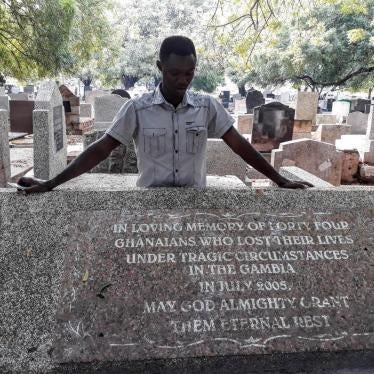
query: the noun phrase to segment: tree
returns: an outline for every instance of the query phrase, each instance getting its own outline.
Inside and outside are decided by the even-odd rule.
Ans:
[[[96,0],[0,0],[0,74],[13,76],[19,79],[38,78],[49,76],[55,76],[61,72],[71,73],[77,70],[91,58],[93,54],[100,53],[101,49],[105,44],[106,37],[109,36],[108,27],[103,3]]]
[[[74,14],[74,7],[72,2],[68,0],[60,1],[49,0],[43,1],[22,0],[16,1],[0,0],[0,66],[2,75],[10,75],[20,79],[31,76],[41,76],[49,74],[55,74],[65,66],[71,63],[68,48],[69,33]]]
[[[206,33],[205,23],[207,23],[209,12],[212,7],[211,3],[206,0],[194,0],[182,3],[171,0],[127,0],[119,2],[122,9],[118,11],[117,20],[113,27],[120,30],[121,36],[119,37],[121,46],[119,55],[113,59],[113,64],[102,64],[98,72],[105,82],[113,82],[114,77],[127,88],[139,80],[147,84],[153,84],[159,80],[159,74],[156,64],[160,44],[165,37],[176,34],[185,35],[193,39],[198,50],[199,61],[204,65],[206,60],[204,56],[206,49],[205,39]],[[212,77],[204,76],[199,82],[209,88],[218,81]]]
[[[295,87],[321,91],[325,89],[336,89],[347,85],[355,78],[357,83],[360,76],[364,77],[374,72],[374,40],[373,36],[374,28],[373,18],[374,0],[335,0],[307,2],[301,1],[294,3],[293,7],[279,8],[280,1],[269,1],[268,13],[272,18],[266,18],[266,13],[262,12],[263,27],[255,30],[253,20],[250,21],[251,30],[249,38],[253,41],[240,50],[235,42],[233,49],[239,52],[239,56],[245,56],[248,62],[246,66],[233,68],[234,72],[262,86],[282,84],[289,82],[293,83]],[[245,18],[237,18],[232,20],[231,27],[236,25]],[[252,6],[259,1],[251,1]]]

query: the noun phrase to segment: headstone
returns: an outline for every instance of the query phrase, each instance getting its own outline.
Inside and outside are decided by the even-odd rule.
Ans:
[[[93,108],[92,104],[88,103],[81,103],[80,106],[80,116],[82,117],[91,118],[95,117],[93,115]]]
[[[319,96],[317,92],[306,92],[300,91],[297,93],[296,102],[295,119],[300,120],[307,120],[312,121],[313,125],[316,121],[316,118],[318,106],[318,98]]]
[[[10,179],[11,175],[10,168],[10,160],[9,141],[8,134],[10,130],[9,121],[9,112],[4,109],[0,109],[0,187],[6,187],[7,183]]]
[[[92,191],[94,183],[82,190],[61,189],[48,195],[18,196],[10,190],[0,193],[0,236],[2,287],[1,318],[3,339],[0,366],[4,372],[147,373],[304,373],[361,371],[369,373],[374,364],[373,263],[372,245],[373,222],[372,187],[355,190],[310,189],[302,192],[277,189],[260,190],[196,189],[120,189],[126,178],[107,189]]]
[[[79,124],[80,120],[80,100],[78,96],[74,95],[74,93],[69,90],[65,85],[61,85],[59,88],[63,101],[65,116],[66,126],[68,129],[73,128],[74,124]]]
[[[24,88],[24,93],[29,94],[35,95],[34,94],[34,89],[35,91],[34,85],[26,85]]]
[[[3,109],[9,111],[9,97],[6,95],[0,95],[0,109]]]
[[[222,104],[226,110],[229,106],[230,100],[230,91],[222,91]]]
[[[254,108],[262,105],[265,104],[265,100],[261,92],[252,88],[247,92],[246,99],[246,104],[247,112],[248,114],[252,114],[254,110]]]
[[[89,91],[85,91],[85,102],[94,105],[94,101],[96,97],[99,97],[103,96],[108,95],[111,93],[103,90],[87,90]]]
[[[34,173],[35,177],[43,179],[51,179],[61,172],[66,167],[67,161],[67,141],[64,108],[61,94],[55,82],[47,81],[40,86],[35,103],[35,109],[33,113],[34,145]]]
[[[331,112],[332,110],[333,104],[335,101],[335,99],[329,98],[331,99],[327,99],[327,109],[326,107],[327,112]]]
[[[302,169],[298,167],[294,166],[284,166],[279,169],[279,171],[280,175],[294,181],[305,182],[307,182],[313,185],[313,187],[320,188],[327,188],[334,187],[333,185]]]
[[[259,152],[269,152],[273,149],[278,148],[280,143],[291,140],[293,135],[294,115],[295,111],[291,108],[278,102],[273,102],[261,106],[254,109],[254,115],[252,137],[251,143]]]
[[[27,93],[25,93],[21,92],[23,93],[12,94],[10,95],[10,99],[14,101],[25,101],[29,100],[29,97]]]
[[[341,182],[342,164],[342,154],[336,150],[334,145],[313,140],[301,139],[297,140],[281,143],[279,149],[271,151],[271,163],[277,171],[282,166],[296,166],[305,170],[335,186],[339,186]]]
[[[365,149],[366,147],[366,152],[364,152],[363,161],[366,163],[374,164],[374,105],[371,105],[368,119],[366,135],[366,142]]]
[[[292,139],[294,140],[304,138],[311,138],[311,134],[313,125],[311,120],[294,120],[293,135]]]
[[[329,143],[335,145],[336,140],[340,139],[342,135],[345,135],[350,134],[351,130],[351,126],[347,125],[339,124],[320,124],[317,129],[317,130],[314,134],[313,139],[323,142]]]
[[[241,98],[239,99],[235,99],[234,102],[234,109],[235,113],[246,113],[247,111],[246,104],[246,100],[245,98]]]
[[[253,114],[239,114],[238,117],[238,132],[241,134],[251,134],[253,129]]]
[[[95,124],[95,129],[107,129],[111,124],[114,118],[120,109],[123,105],[128,99],[119,96],[114,94],[96,97],[94,102]]]
[[[335,124],[338,122],[337,117],[335,114],[328,113],[325,113],[321,114],[317,114],[316,117],[316,125],[323,124]]]
[[[360,156],[358,151],[356,150],[344,150],[343,153],[342,169],[341,182],[344,183],[352,183],[357,181],[358,174],[359,172],[359,168]]]
[[[232,151],[232,149],[221,139],[207,139],[206,164],[206,171],[208,175],[216,175],[220,176],[233,175],[244,181],[246,172],[246,162],[242,158]]]
[[[357,111],[367,114],[370,113],[365,110],[367,110],[367,106],[371,104],[371,100],[367,99],[361,99],[360,98],[352,100],[351,105],[351,111]]]
[[[127,147],[122,144],[112,151],[108,158],[103,161],[92,169],[91,169],[90,173],[115,173],[119,174],[130,173],[138,173],[137,163],[137,159],[134,144],[132,140]],[[91,144],[103,136],[106,130],[92,130],[88,132],[83,134],[83,144],[85,149]]]
[[[363,113],[359,111],[355,111],[348,114],[347,119],[347,125],[351,125],[351,134],[361,135],[366,134],[368,119],[368,114]]]
[[[341,123],[344,121],[344,117],[347,117],[350,111],[350,101],[334,101],[332,107],[332,114],[335,114],[337,117],[338,122]]]
[[[24,132],[28,134],[33,134],[33,111],[35,108],[35,102],[31,100],[23,101],[25,100],[9,100],[10,116],[10,125],[11,131],[16,132]]]
[[[5,94],[5,87],[1,86],[0,87],[0,96],[4,96]]]

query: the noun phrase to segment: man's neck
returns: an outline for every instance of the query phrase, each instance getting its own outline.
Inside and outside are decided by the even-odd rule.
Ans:
[[[181,98],[180,98],[170,95],[163,87],[161,82],[160,86],[160,90],[162,94],[166,101],[174,106],[174,108],[177,108],[179,104],[183,101],[183,97]]]

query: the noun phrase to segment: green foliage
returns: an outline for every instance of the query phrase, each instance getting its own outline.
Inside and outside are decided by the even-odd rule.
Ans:
[[[91,58],[93,53],[99,53],[104,43],[105,37],[108,31],[103,2],[95,0],[26,0],[10,1],[2,0],[0,4],[0,73],[20,79],[39,78],[47,76],[55,76],[61,72],[72,72]]]
[[[210,63],[205,63],[199,65],[194,78],[192,86],[195,90],[199,91],[203,91],[208,93],[212,93],[219,85],[224,83],[224,72],[221,68],[217,67]]]

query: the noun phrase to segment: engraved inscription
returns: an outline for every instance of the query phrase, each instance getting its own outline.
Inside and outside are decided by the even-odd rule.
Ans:
[[[243,211],[205,210],[161,211],[152,211],[133,214],[126,211],[106,212],[95,212],[89,217],[81,217],[81,223],[74,228],[65,266],[64,303],[61,321],[62,330],[70,348],[88,334],[93,340],[87,357],[92,357],[99,342],[108,348],[107,356],[141,357],[141,351],[129,351],[128,347],[157,350],[156,357],[165,357],[163,350],[187,350],[192,354],[200,354],[198,346],[205,345],[214,354],[238,353],[265,347],[273,352],[285,340],[292,340],[292,350],[322,347],[322,343],[344,344],[344,339],[373,334],[358,327],[373,296],[370,292],[369,253],[356,245],[359,234],[354,215],[350,213],[332,214],[319,212],[266,214]],[[361,273],[367,271],[367,278],[357,277],[357,266],[360,262]],[[369,327],[373,321],[367,321]]]
[[[57,107],[53,107],[53,122],[54,134],[55,150],[56,152],[60,151],[63,147],[63,115],[62,111],[63,107],[61,106],[55,106]]]

